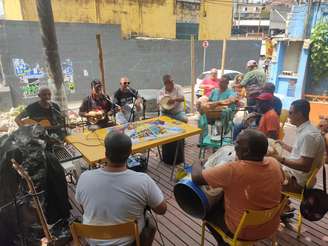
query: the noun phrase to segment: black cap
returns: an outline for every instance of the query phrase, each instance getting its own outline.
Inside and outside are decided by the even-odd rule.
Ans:
[[[100,80],[96,79],[94,80],[92,80],[91,83],[91,88],[96,88],[94,87],[102,86],[102,82]]]

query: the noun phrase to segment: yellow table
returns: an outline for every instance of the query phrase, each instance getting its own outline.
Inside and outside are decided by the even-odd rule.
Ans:
[[[91,166],[105,160],[105,155],[104,138],[108,132],[107,128],[103,128],[105,129],[100,129],[93,132],[86,131],[86,132],[71,135],[66,137],[66,141],[76,147],[88,162]],[[183,132],[174,134],[167,136],[161,137],[157,139],[145,141],[140,142],[132,145],[132,152],[135,153],[141,152],[151,148],[155,147],[172,142],[184,139],[191,136],[201,133],[201,129],[192,126],[182,122],[173,119],[166,116],[162,116],[154,118],[145,120],[137,122],[139,124],[145,122],[149,122],[153,121],[160,120],[175,126],[183,129]]]

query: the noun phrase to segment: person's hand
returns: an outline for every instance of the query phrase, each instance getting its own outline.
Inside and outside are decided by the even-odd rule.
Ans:
[[[168,104],[174,104],[175,103],[175,99],[174,98],[170,98],[168,101]]]

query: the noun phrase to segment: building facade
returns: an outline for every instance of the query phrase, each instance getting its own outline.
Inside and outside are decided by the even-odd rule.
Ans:
[[[74,23],[121,24],[122,38],[145,37],[175,39],[177,35],[177,23],[199,24],[198,32],[192,31],[191,34],[197,34],[199,39],[205,39],[216,40],[228,38],[230,36],[232,21],[232,0],[225,1],[224,5],[220,1],[200,0],[126,0],[120,1],[116,0],[52,0],[52,4],[55,22]],[[6,20],[33,21],[38,21],[35,0],[2,0],[4,4],[4,12]]]

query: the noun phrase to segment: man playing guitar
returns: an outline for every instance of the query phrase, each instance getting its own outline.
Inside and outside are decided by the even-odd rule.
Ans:
[[[18,115],[15,120],[18,126],[28,125],[35,124],[39,124],[48,129],[48,134],[55,133],[59,136],[63,136],[63,131],[59,128],[63,128],[65,122],[64,121],[59,105],[51,101],[51,90],[47,87],[40,87],[38,95],[41,100],[28,105],[23,112]]]
[[[82,117],[86,117],[88,124],[95,124],[101,128],[105,128],[111,125],[109,120],[108,113],[115,109],[115,104],[111,100],[108,95],[104,94],[102,84],[100,80],[93,80],[91,83],[91,95],[87,96],[83,101],[79,109],[79,115]]]

